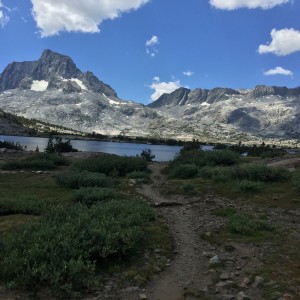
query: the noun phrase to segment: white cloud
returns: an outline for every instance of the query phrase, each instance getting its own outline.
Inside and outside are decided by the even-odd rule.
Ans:
[[[271,69],[269,70],[264,72],[264,75],[269,76],[274,75],[278,75],[293,76],[293,72],[289,70],[285,69],[281,67],[277,67],[273,69]]]
[[[151,56],[152,57],[154,57],[158,52],[158,51],[155,46],[159,44],[159,38],[155,35],[153,35],[150,39],[146,41],[145,46],[146,46],[146,50],[147,54]]]
[[[152,39],[147,40],[146,43],[146,47],[153,46],[159,44],[159,40],[157,36],[155,35],[154,35],[150,38]]]
[[[271,34],[272,40],[270,44],[266,45],[260,45],[258,49],[259,54],[269,53],[273,53],[279,56],[285,56],[297,51],[300,51],[300,32],[292,28],[288,29],[286,28],[280,30],[272,29]]]
[[[106,0],[45,0],[31,0],[33,7],[32,12],[42,37],[45,37],[55,35],[62,31],[72,31],[76,32],[93,33],[100,31],[99,26],[104,20],[118,18],[122,13],[137,9],[149,1],[150,0],[116,0],[112,1]]]
[[[259,8],[266,9],[270,9],[278,5],[284,4],[289,2],[291,0],[210,0],[210,4],[216,8],[220,9],[229,10],[233,10],[243,8],[254,9]]]
[[[155,82],[152,83],[150,87],[152,89],[155,91],[151,96],[151,98],[153,101],[157,100],[160,96],[166,93],[168,94],[171,93],[177,89],[181,87],[180,80],[168,82],[160,82],[159,77],[155,77],[153,78]]]
[[[182,73],[184,74],[184,75],[189,77],[193,75],[195,73],[191,71],[186,71]]]
[[[8,9],[2,4],[1,0],[0,1],[0,26],[3,27],[9,22],[9,17],[4,13],[3,8],[4,8]]]

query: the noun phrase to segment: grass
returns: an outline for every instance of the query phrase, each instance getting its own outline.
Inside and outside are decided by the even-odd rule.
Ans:
[[[68,189],[58,186],[55,181],[51,174],[20,173],[9,173],[5,174],[0,174],[0,199],[10,199],[14,200],[20,198],[30,198],[43,199],[43,200],[54,204],[61,203],[70,203],[72,195]]]

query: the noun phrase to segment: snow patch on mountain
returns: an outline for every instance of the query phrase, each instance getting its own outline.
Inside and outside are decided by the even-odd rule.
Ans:
[[[46,91],[48,86],[49,82],[44,80],[33,80],[32,84],[30,89],[33,91],[36,91],[41,92]]]

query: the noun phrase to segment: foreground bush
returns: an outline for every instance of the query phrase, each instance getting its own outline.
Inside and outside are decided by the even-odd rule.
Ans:
[[[69,170],[71,171],[66,171],[61,173],[57,175],[56,180],[57,178],[57,182],[60,186],[74,189],[78,189],[81,187],[111,187],[114,183],[112,179],[103,174],[99,173],[91,172],[87,171]]]
[[[75,202],[79,202],[84,205],[90,206],[97,203],[98,202],[110,200],[114,199],[119,196],[118,195],[113,189],[109,188],[89,187],[83,187],[76,191],[76,192],[74,196],[74,200]]]
[[[54,169],[58,166],[64,165],[68,165],[70,163],[67,159],[60,155],[56,154],[47,154],[37,153],[24,159],[16,160],[8,162],[2,165],[2,169],[7,170],[29,169],[30,170],[50,170]]]
[[[0,201],[0,216],[5,215],[18,214],[22,214],[39,215],[44,212],[46,212],[49,207],[50,204],[46,201],[41,199],[33,198],[34,197],[29,198],[21,197],[22,198],[9,199],[5,199],[1,198]]]
[[[103,259],[113,256],[126,255],[137,250],[144,235],[143,229],[153,217],[153,212],[145,202],[115,200],[99,205],[95,205],[90,208],[80,205],[75,205],[67,210],[63,207],[59,207],[53,210],[44,218],[32,224],[23,225],[13,232],[8,233],[0,238],[0,279],[12,288],[21,288],[36,289],[40,287],[48,287],[56,296],[65,297],[71,290],[85,288],[93,284],[96,278],[96,265],[101,263]]]
[[[140,157],[126,157],[114,156],[99,156],[95,158],[86,159],[76,163],[75,167],[80,170],[86,170],[92,172],[97,172],[102,173],[107,175],[111,175],[126,176],[126,174],[136,171],[142,171],[147,172],[148,170],[147,165],[148,167],[148,162],[144,159]]]

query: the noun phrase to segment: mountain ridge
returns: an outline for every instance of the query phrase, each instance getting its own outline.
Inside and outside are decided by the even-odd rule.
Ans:
[[[198,88],[193,90],[182,87],[169,94],[164,94],[158,99],[147,106],[133,101],[125,101],[119,98],[115,90],[109,85],[101,81],[91,72],[81,72],[70,57],[46,49],[38,60],[29,62],[14,62],[8,65],[0,75],[0,108],[9,113],[39,120],[85,132],[93,132],[112,135],[144,136],[177,139],[189,139],[193,138],[212,141],[216,140],[224,142],[240,140],[251,141],[269,137],[277,139],[300,139],[300,87],[293,88],[258,85],[252,90],[241,90],[219,87],[211,89],[204,89]]]

